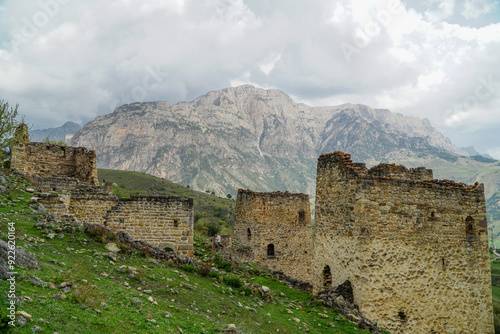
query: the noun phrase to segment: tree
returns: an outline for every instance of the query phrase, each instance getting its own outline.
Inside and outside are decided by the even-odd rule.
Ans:
[[[226,198],[227,197],[229,199],[233,198],[232,197],[232,195],[231,194],[227,194]]]
[[[8,150],[8,148],[12,147],[16,140],[22,142],[29,141],[29,137],[26,137],[26,132],[28,128],[26,124],[25,125],[23,117],[21,121],[17,120],[18,114],[18,103],[14,108],[8,105],[10,104],[4,100],[0,100],[0,157],[4,157]],[[19,128],[18,132],[16,130]]]

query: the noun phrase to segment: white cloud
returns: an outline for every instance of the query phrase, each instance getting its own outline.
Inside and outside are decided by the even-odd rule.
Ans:
[[[455,4],[455,0],[431,0],[430,3],[435,3],[436,7],[426,11],[425,16],[429,21],[434,22],[441,22],[445,20],[451,18],[454,13]]]
[[[36,127],[49,127],[70,120],[85,122],[97,115],[111,112],[116,103],[128,103],[134,101],[166,100],[172,103],[192,99],[208,91],[245,83],[267,88],[278,88],[304,102],[316,105],[325,104],[362,103],[432,120],[432,124],[443,129],[473,128],[500,123],[500,89],[474,107],[453,109],[455,104],[463,105],[469,96],[474,96],[480,78],[490,75],[500,82],[500,23],[470,28],[452,20],[462,9],[473,5],[469,0],[462,8],[459,1],[443,1],[421,2],[418,9],[403,6],[401,1],[339,0],[332,4],[321,0],[280,2],[263,0],[216,0],[197,2],[185,0],[155,1],[124,0],[109,2],[88,0],[84,2],[71,1],[60,6],[56,12],[28,38],[0,45],[0,97],[21,105],[21,110]],[[36,0],[17,1],[7,0],[0,14],[0,35],[23,36],[36,14],[43,11]],[[340,45],[350,45],[349,63]],[[147,69],[160,73],[158,81]],[[364,40],[355,40],[356,34]]]
[[[488,14],[494,11],[497,6],[497,2],[487,1],[489,0],[465,0],[463,11],[461,13],[464,18],[468,20],[477,18],[483,15]]]
[[[500,160],[500,147],[492,147],[494,148],[490,148],[487,150],[487,154],[488,154],[494,158],[498,160]]]
[[[267,75],[272,71],[276,64],[281,58],[281,54],[277,54],[279,55],[268,57],[264,62],[260,64],[259,69],[260,67],[261,71]]]

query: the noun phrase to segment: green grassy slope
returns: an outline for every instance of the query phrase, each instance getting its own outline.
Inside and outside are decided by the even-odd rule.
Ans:
[[[495,323],[495,333],[500,333],[500,259],[492,255],[491,258],[493,260],[491,263],[492,290],[493,298],[494,317]]]
[[[336,310],[324,307],[312,299],[311,295],[290,288],[266,275],[251,275],[243,268],[226,268],[231,272],[224,277],[234,277],[225,281],[222,275],[201,276],[190,264],[179,267],[169,263],[153,261],[135,252],[120,254],[114,262],[102,254],[108,252],[100,240],[95,240],[83,232],[65,233],[63,237],[47,238],[43,231],[35,228],[37,216],[27,208],[31,194],[25,191],[27,184],[22,179],[9,184],[5,192],[0,193],[0,202],[6,205],[0,208],[0,238],[7,240],[7,223],[13,222],[15,226],[16,245],[35,255],[42,267],[40,271],[21,269],[16,270],[23,276],[17,276],[15,297],[24,297],[24,301],[16,306],[16,311],[25,311],[33,318],[24,326],[0,328],[1,333],[31,333],[34,325],[41,327],[43,332],[76,333],[219,333],[233,323],[241,333],[357,333],[364,332],[339,315]],[[238,286],[241,281],[268,286],[273,297],[271,301],[262,298],[259,294]],[[213,258],[201,239],[196,238],[196,254],[210,262]],[[5,298],[0,298],[0,320],[5,318],[9,301]],[[0,279],[0,296],[6,296],[9,291],[9,282]],[[71,286],[62,300],[53,297],[60,294],[64,283]],[[42,286],[30,282],[34,276],[50,285]]]

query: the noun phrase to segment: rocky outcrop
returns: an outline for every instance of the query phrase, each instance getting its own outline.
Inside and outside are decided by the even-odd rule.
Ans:
[[[18,247],[11,249],[11,245],[7,242],[0,239],[0,278],[5,279],[12,277],[12,272],[8,265],[9,256],[15,254],[15,268],[33,269],[37,270],[41,269],[41,266],[34,255],[26,253],[24,250]]]

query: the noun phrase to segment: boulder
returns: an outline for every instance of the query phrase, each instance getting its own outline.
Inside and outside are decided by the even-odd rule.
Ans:
[[[19,268],[40,270],[41,268],[41,264],[37,261],[35,256],[27,253],[19,247],[15,247],[13,251],[15,255],[15,267]],[[3,240],[0,240],[0,277],[5,278],[9,278],[13,275],[6,276],[6,272],[11,273],[7,266],[8,264],[8,256],[13,254],[9,253],[11,245],[7,242]]]
[[[104,247],[108,250],[112,252],[116,253],[120,251],[120,248],[114,243],[109,243]]]

